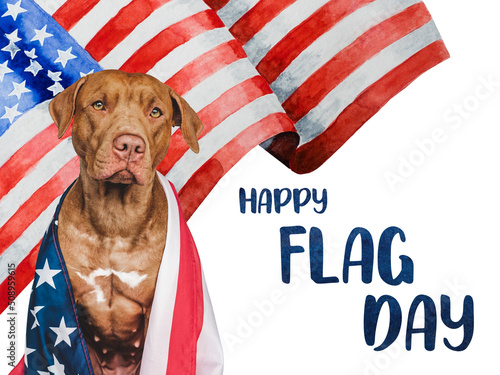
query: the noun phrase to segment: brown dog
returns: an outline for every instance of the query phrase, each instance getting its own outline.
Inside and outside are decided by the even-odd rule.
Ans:
[[[202,129],[201,121],[187,103],[170,88],[154,78],[144,74],[130,74],[119,71],[102,71],[82,78],[54,98],[49,107],[50,113],[58,127],[60,138],[69,126],[74,115],[72,134],[73,145],[80,160],[80,175],[63,202],[59,218],[59,240],[70,277],[76,302],[80,309],[80,320],[91,358],[95,374],[135,374],[139,372],[146,331],[158,272],[166,238],[167,220],[167,200],[155,171],[158,164],[165,157],[170,140],[172,126],[179,126],[187,143],[195,153],[199,150],[197,138]]]

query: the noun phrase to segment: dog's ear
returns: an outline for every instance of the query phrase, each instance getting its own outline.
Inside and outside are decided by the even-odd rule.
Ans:
[[[196,113],[185,100],[172,90],[170,90],[170,95],[172,99],[173,111],[173,116],[174,126],[180,126],[182,134],[186,142],[193,152],[198,153],[199,151],[198,137],[203,128],[203,124]]]
[[[49,112],[56,125],[58,128],[58,137],[61,138],[71,123],[75,110],[76,99],[78,92],[87,79],[83,77],[61,92],[49,103]]]

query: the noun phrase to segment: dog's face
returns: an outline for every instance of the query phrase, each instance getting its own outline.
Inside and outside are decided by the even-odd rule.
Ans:
[[[197,153],[199,149],[197,138],[203,128],[201,122],[190,106],[170,88],[149,75],[137,73],[130,74],[115,70],[96,73],[83,77],[54,98],[49,106],[49,111],[57,126],[60,138],[69,126],[74,115],[72,133],[74,149],[80,158],[81,164],[91,179],[124,184],[136,183],[140,185],[148,184],[154,177],[156,167],[166,155],[171,136],[172,126],[180,126],[183,135],[190,148]]]

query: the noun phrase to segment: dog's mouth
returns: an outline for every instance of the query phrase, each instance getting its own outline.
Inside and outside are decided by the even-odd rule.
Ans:
[[[119,167],[115,166],[113,169],[113,167],[109,166],[98,171],[89,171],[89,176],[96,180],[116,184],[129,185],[134,184],[142,186],[146,185],[148,180],[148,176],[144,168],[134,165],[123,165]]]
[[[126,169],[117,172],[112,175],[104,180],[105,181],[117,184],[137,184],[138,182],[134,174],[128,170]]]
[[[105,146],[101,146],[96,152],[94,157],[89,159],[87,169],[89,176],[93,177],[95,180],[109,182],[109,183],[127,185],[135,184],[143,186],[148,183],[150,176],[150,158],[146,151],[137,155],[122,155],[119,153],[125,150],[119,150],[115,147],[111,147],[109,142],[106,142]]]

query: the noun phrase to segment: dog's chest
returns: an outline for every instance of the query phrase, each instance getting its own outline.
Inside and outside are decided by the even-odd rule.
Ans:
[[[92,339],[101,343],[112,344],[116,341],[132,347],[136,345],[146,327],[155,287],[159,267],[165,244],[165,237],[154,233],[133,240],[124,238],[104,238],[77,228],[67,228],[65,236],[63,227],[61,246],[69,274],[75,299],[80,309],[80,320],[86,331],[92,332]]]

